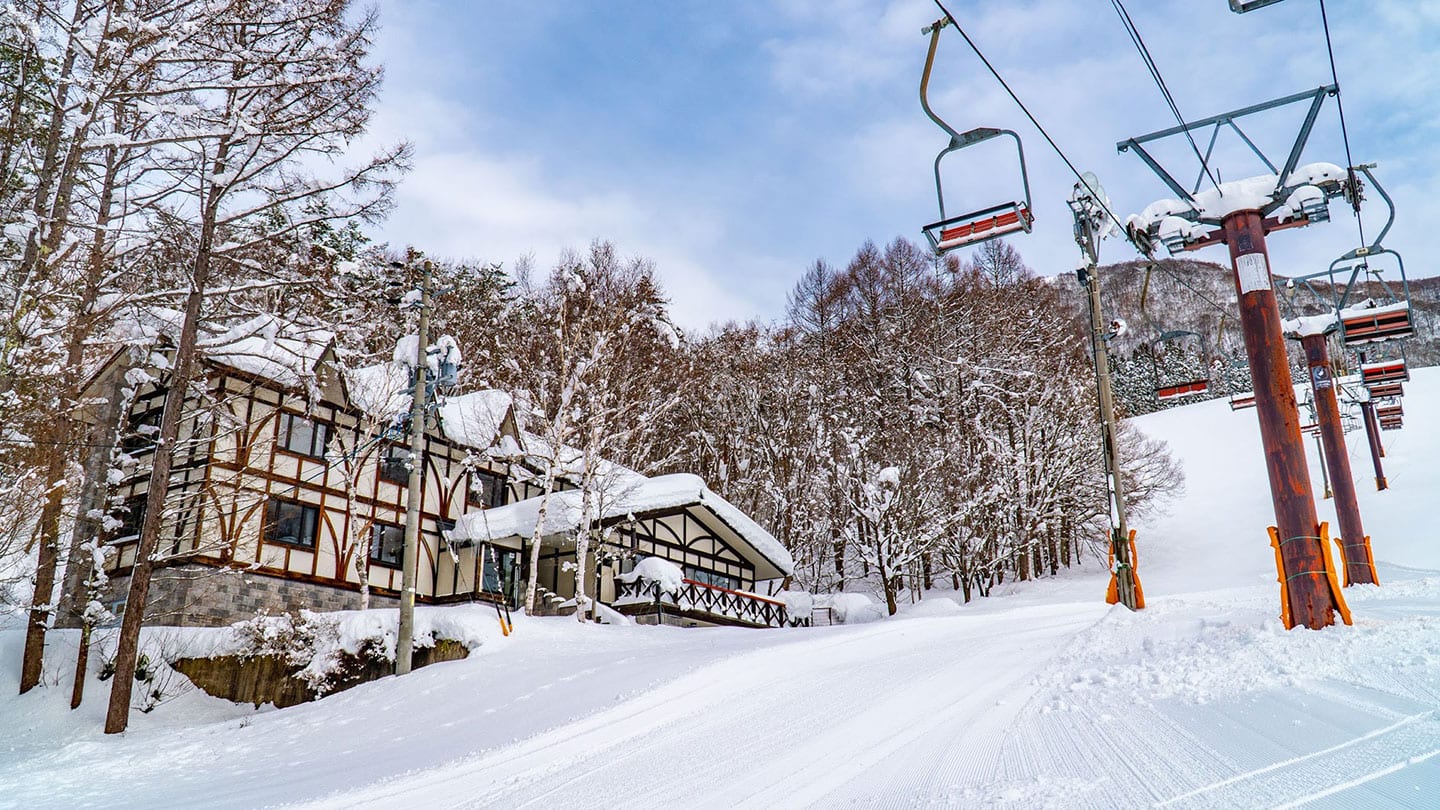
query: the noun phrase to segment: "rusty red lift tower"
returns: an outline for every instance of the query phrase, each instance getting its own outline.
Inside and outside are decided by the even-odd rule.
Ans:
[[[1325,539],[1326,528],[1318,521],[1300,429],[1296,399],[1265,240],[1270,232],[1328,220],[1328,201],[1354,191],[1352,173],[1329,164],[1297,165],[1325,98],[1338,93],[1333,84],[1119,142],[1118,151],[1133,151],[1179,198],[1154,203],[1128,225],[1133,239],[1164,243],[1171,255],[1222,243],[1229,249],[1246,351],[1249,361],[1276,522],[1271,531],[1281,589],[1281,617],[1288,628],[1300,624],[1315,630],[1334,624],[1337,612],[1348,625],[1350,619]],[[1201,164],[1207,163],[1222,127],[1232,129],[1270,171],[1269,175],[1226,183],[1202,193],[1199,188],[1209,171],[1203,166],[1192,190],[1181,185],[1143,148],[1146,143],[1208,127],[1212,132]],[[1278,168],[1236,123],[1245,116],[1308,101],[1307,115],[1283,165]]]

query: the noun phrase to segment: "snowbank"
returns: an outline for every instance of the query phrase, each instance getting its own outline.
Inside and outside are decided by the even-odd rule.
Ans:
[[[630,572],[620,575],[616,578],[627,584],[633,584],[638,580],[658,586],[660,593],[677,594],[683,587],[684,574],[681,568],[668,560],[657,557],[648,557],[640,560]]]

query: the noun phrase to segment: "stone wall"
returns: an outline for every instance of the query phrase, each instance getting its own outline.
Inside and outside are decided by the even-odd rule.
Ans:
[[[208,694],[238,703],[251,703],[258,707],[268,703],[283,708],[318,699],[322,695],[295,674],[297,667],[287,664],[279,656],[262,655],[250,657],[224,656],[209,658],[181,658],[170,664]],[[391,660],[374,660],[345,653],[324,694],[331,694],[394,674],[396,664]],[[417,669],[430,664],[465,659],[470,650],[460,641],[440,639],[432,647],[414,648],[412,666]]]
[[[303,609],[323,612],[359,609],[361,596],[359,591],[237,570],[194,565],[157,568],[151,583],[146,609],[146,623],[152,625],[181,626],[223,626],[251,618],[261,611],[271,614],[291,613]],[[130,576],[113,577],[101,591],[100,602],[114,611],[116,603],[125,600],[130,586]],[[371,608],[398,607],[398,599],[371,593]],[[62,609],[56,623],[64,628],[77,626],[75,611]]]

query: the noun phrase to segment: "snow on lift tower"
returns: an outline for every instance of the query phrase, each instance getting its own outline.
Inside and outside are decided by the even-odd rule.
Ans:
[[[1407,278],[1402,257],[1396,251],[1383,247],[1383,240],[1395,221],[1395,207],[1393,201],[1371,172],[1375,164],[1363,164],[1353,169],[1363,173],[1388,207],[1388,220],[1372,244],[1349,251],[1330,265],[1330,281],[1340,322],[1343,344],[1348,347],[1369,343],[1411,337],[1415,332]],[[1374,259],[1382,256],[1393,257],[1398,275],[1398,288],[1386,279],[1383,272],[1372,264]],[[1353,194],[1360,194],[1357,181]]]
[[[949,144],[939,152],[934,163],[934,174],[940,214],[940,220],[924,226],[923,231],[933,250],[942,255],[958,248],[977,244],[1018,231],[1029,233],[1032,227],[1033,217],[1027,170],[1021,140],[1013,130],[979,127],[960,134],[933,111],[928,100],[928,87],[941,30],[950,22],[947,15],[921,31],[931,37],[920,85],[920,99],[923,110],[930,119],[950,136]],[[957,216],[948,216],[940,172],[941,162],[948,154],[992,139],[1007,134],[1016,144],[1024,199],[1004,202]]]
[[[1176,344],[1180,341],[1192,337],[1197,338],[1201,345],[1202,362],[1208,367],[1208,349],[1205,345],[1205,337],[1199,333],[1186,330],[1173,330],[1163,332],[1149,345],[1155,382],[1155,394],[1157,401],[1161,402],[1206,394],[1209,388],[1209,378],[1195,375],[1183,369],[1178,373],[1163,371],[1159,360],[1160,346],[1167,344]]]

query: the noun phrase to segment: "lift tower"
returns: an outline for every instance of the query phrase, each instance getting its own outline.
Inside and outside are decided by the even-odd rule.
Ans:
[[[1228,246],[1239,305],[1242,330],[1249,361],[1276,522],[1271,532],[1281,588],[1281,617],[1288,628],[1300,623],[1315,630],[1333,624],[1337,613],[1349,624],[1349,617],[1317,515],[1299,426],[1297,405],[1266,244],[1267,233],[1328,220],[1328,200],[1346,193],[1347,170],[1328,164],[1297,165],[1324,100],[1338,92],[1333,84],[1119,142],[1117,150],[1134,152],[1178,197],[1154,203],[1130,223],[1132,239],[1162,242],[1172,254],[1222,243]],[[1144,148],[1149,142],[1207,127],[1211,128],[1210,144],[1201,160],[1207,162],[1221,128],[1233,130],[1270,170],[1270,174],[1227,183],[1202,193],[1199,188],[1207,173],[1204,168],[1192,189],[1179,184]],[[1308,101],[1307,115],[1283,165],[1277,167],[1237,124],[1245,116]]]

